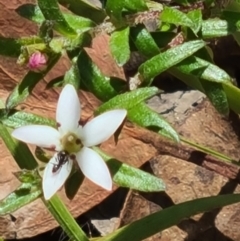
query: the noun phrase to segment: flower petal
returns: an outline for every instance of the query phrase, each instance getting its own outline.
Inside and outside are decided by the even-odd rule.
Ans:
[[[112,181],[110,173],[106,164],[102,158],[96,152],[89,148],[85,147],[84,146],[78,154],[77,152],[76,158],[80,168],[84,175],[93,182],[98,185],[107,190],[112,190]]]
[[[73,163],[73,162],[70,158],[66,163],[59,167],[59,169],[55,172],[53,172],[53,167],[58,164],[57,153],[51,158],[44,171],[42,184],[43,186],[43,191],[44,197],[47,201],[49,199],[61,188],[71,172]]]
[[[59,97],[56,113],[56,119],[60,126],[59,130],[65,134],[66,132],[73,131],[77,128],[79,124],[78,123],[80,118],[81,108],[79,99],[77,93],[75,89],[72,85],[68,84],[63,88],[63,89]]]
[[[126,116],[127,112],[126,110],[122,109],[117,109],[119,110],[114,110],[106,112],[96,117],[87,123],[83,128],[83,134],[82,141],[84,145],[89,147],[92,146],[97,145],[107,140],[117,129],[121,124]]]
[[[19,140],[27,143],[32,144],[45,148],[55,148],[60,145],[59,138],[59,132],[55,129],[49,126],[37,125],[26,125],[28,126],[23,126],[16,129],[12,132],[12,136],[17,139]]]

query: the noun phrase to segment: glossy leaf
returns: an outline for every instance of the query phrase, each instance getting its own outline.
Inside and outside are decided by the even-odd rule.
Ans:
[[[60,57],[60,55],[55,55],[48,59],[48,66],[45,72],[43,73],[38,73],[29,71],[25,76],[21,82],[17,85],[16,85],[14,89],[8,97],[7,101],[6,102],[6,108],[9,110],[15,107],[19,104],[23,102],[31,93],[36,84],[43,78],[45,73],[46,73],[53,67]]]
[[[147,57],[152,57],[155,55],[160,53],[160,51],[158,47],[150,33],[148,32],[144,26],[140,25],[141,26],[138,26],[131,28],[131,39],[134,43],[136,47],[139,51],[140,52]]]
[[[71,14],[65,13],[63,13],[63,15],[68,24],[72,27],[71,28],[75,30],[78,34],[86,31],[95,26],[95,23],[89,19],[79,16]],[[16,10],[19,15],[26,18],[39,24],[42,24],[45,19],[40,9],[37,5],[31,4],[24,4],[17,8]]]
[[[4,199],[0,201],[0,215],[5,215],[11,213],[20,208],[35,200],[39,197],[40,197],[42,193],[41,184],[41,180],[39,176],[38,176],[36,172],[31,172],[31,177],[30,175],[30,171],[23,171],[19,178],[22,182],[23,181],[21,185],[14,191],[5,198]],[[26,172],[25,174],[23,173]]]
[[[106,17],[106,12],[101,8],[93,4],[93,1],[83,0],[59,0],[58,2],[63,5],[65,6],[67,5],[69,10],[78,15],[86,18],[90,18],[92,20],[97,23],[101,23]]]
[[[177,133],[169,123],[162,117],[157,113],[149,108],[145,103],[141,103],[129,110],[127,115],[129,120],[139,125],[140,126],[145,127],[154,131],[166,137],[174,140],[178,142],[179,141],[179,137]]]
[[[121,0],[123,1],[115,0],[108,0],[106,4],[106,10],[108,14],[112,19],[113,23],[117,25],[122,23],[122,13],[123,11],[127,11],[131,13],[135,13],[139,11],[144,11],[148,9],[145,1],[143,0]]]
[[[25,112],[21,111],[13,110],[8,111],[5,109],[0,109],[0,122],[4,124],[6,126],[12,128],[17,128],[21,126],[33,124],[49,125],[50,126],[56,127],[56,122],[50,119],[39,116],[38,115]]]
[[[130,56],[129,37],[129,27],[125,27],[125,28],[120,29],[113,32],[110,38],[110,48],[112,55],[116,61],[119,66],[122,66],[129,60]]]
[[[217,66],[209,62],[195,56],[191,56],[175,66],[174,68],[176,68],[183,73],[195,76],[212,82],[221,83],[232,83],[232,80],[230,76],[223,70]]]
[[[72,61],[72,65],[68,71],[66,72],[64,77],[63,82],[66,86],[66,84],[70,84],[72,85],[77,89],[79,89],[80,85],[80,76],[78,67],[77,62],[77,57],[74,57]]]
[[[120,241],[124,240],[139,241],[143,240],[155,234],[173,226],[178,224],[182,220],[191,216],[193,216],[199,213],[210,211],[214,209],[223,207],[232,204],[240,202],[240,194],[229,194],[227,195],[223,195],[201,198],[174,205],[170,207],[160,211],[156,212],[123,227],[104,237],[99,239],[99,241],[105,241],[103,240],[114,241]]]
[[[0,55],[8,56],[13,57],[18,57],[21,53],[21,47],[27,45],[40,43],[44,42],[41,39],[35,36],[33,37],[25,37],[17,39],[10,38],[0,37]]]
[[[101,72],[98,67],[97,67],[86,53],[85,51],[82,51],[79,56],[78,59],[78,65],[81,82],[97,97],[102,101],[106,101],[115,96],[120,92],[121,92],[126,85],[124,81],[114,78],[107,77],[103,74]]]
[[[165,189],[165,185],[163,181],[159,178],[153,175],[136,168],[130,166],[111,157],[106,154],[96,147],[92,148],[99,153],[106,162],[111,172],[113,177],[113,181],[117,184],[122,187],[127,187],[136,190],[146,192],[151,192],[164,191]]]
[[[54,26],[54,29],[63,35],[68,37],[72,37],[76,36],[76,32],[68,23],[65,19],[59,8],[57,0],[38,0],[38,5],[42,13],[46,20],[52,21]]]
[[[219,113],[223,115],[228,116],[229,112],[229,106],[226,93],[225,92],[221,84],[219,83],[215,83],[203,80],[201,80],[201,83],[205,91],[205,93],[213,105]]]
[[[240,96],[240,89],[237,87],[233,85],[228,84],[224,84],[222,85],[225,92],[227,96],[229,104],[231,109],[235,111],[236,113],[240,114],[240,100],[239,102]]]
[[[194,24],[192,20],[187,16],[188,15],[182,12],[183,11],[178,10],[175,8],[165,6],[161,14],[160,19],[164,22],[173,24],[178,25],[189,27],[193,29],[194,29]]]
[[[194,10],[193,10],[187,13],[188,18],[190,18],[193,24],[191,28],[195,34],[197,34],[201,28],[202,26],[202,11],[200,9],[196,9]]]
[[[139,72],[141,76],[141,77],[144,81],[144,84],[147,85],[151,83],[152,79],[158,75],[171,67],[172,67],[193,54],[200,49],[205,46],[205,43],[201,40],[193,40],[195,41],[190,41],[177,46],[166,51],[155,56],[149,60],[148,60],[139,67]]]
[[[230,25],[226,20],[222,20],[217,18],[213,19],[204,20],[202,23],[202,27],[201,31],[202,37],[206,39],[211,38],[221,37],[230,35],[233,31],[234,33],[236,29],[233,25]]]
[[[148,87],[144,88],[141,88],[134,90],[130,92],[125,92],[127,93],[120,94],[113,98],[108,101],[100,106],[95,112],[96,114],[100,114],[108,110],[119,108],[121,108],[129,110],[133,108],[137,105],[145,100],[150,98],[155,95],[159,93],[159,92],[158,88],[154,87]]]

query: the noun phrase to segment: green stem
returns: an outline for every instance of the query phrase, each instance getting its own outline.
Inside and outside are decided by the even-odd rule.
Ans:
[[[220,159],[225,162],[233,164],[240,166],[240,162],[239,164],[237,160],[233,160],[230,156],[229,158],[228,156],[216,151],[204,146],[193,142],[184,138],[185,137],[180,136],[180,140],[185,143],[199,150],[200,150],[205,153],[211,155]]]
[[[49,201],[45,201],[43,197],[42,200],[55,219],[61,226],[70,239],[70,240],[81,241],[89,241],[89,240],[85,234],[76,222],[72,215],[71,214],[63,203],[56,194],[54,197],[52,197]]]

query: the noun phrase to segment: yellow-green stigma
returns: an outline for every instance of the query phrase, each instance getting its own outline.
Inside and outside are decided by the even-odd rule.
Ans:
[[[76,135],[72,133],[70,133],[66,134],[61,140],[61,143],[63,147],[63,151],[64,150],[70,153],[76,153],[80,151],[83,145],[82,145],[81,141]]]

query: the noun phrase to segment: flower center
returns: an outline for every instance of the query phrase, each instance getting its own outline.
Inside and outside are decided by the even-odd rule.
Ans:
[[[61,139],[61,143],[63,147],[63,151],[64,150],[70,153],[75,153],[80,151],[83,146],[80,139],[73,133],[69,133],[67,134]]]

